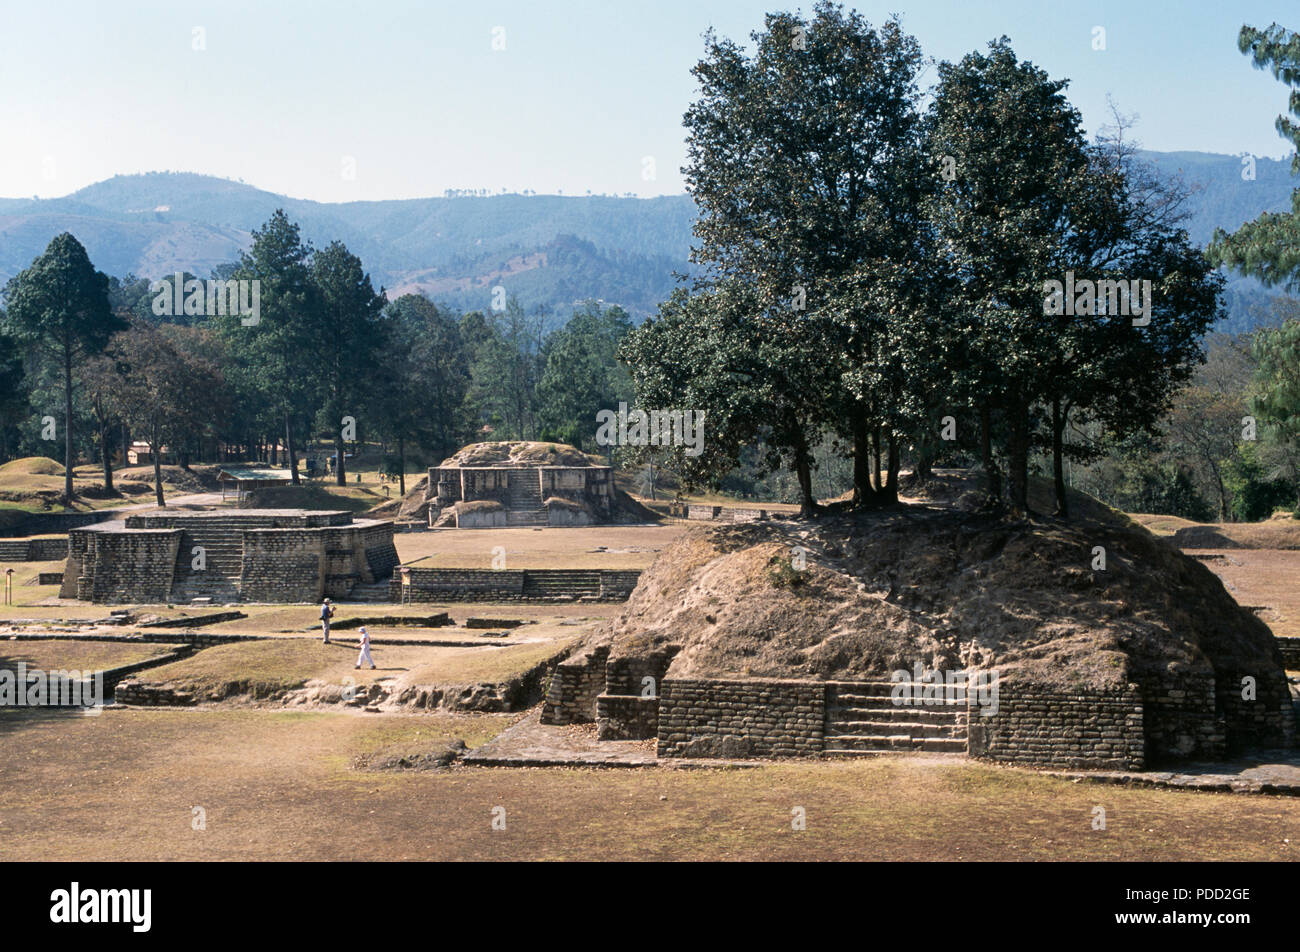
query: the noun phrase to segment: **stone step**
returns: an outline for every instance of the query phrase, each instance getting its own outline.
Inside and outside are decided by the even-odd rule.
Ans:
[[[967,740],[962,738],[916,737],[908,734],[883,736],[839,735],[833,737],[827,736],[825,740],[825,752],[831,754],[841,751],[915,751],[965,753],[967,749]]]
[[[901,707],[903,706],[864,707],[828,707],[826,713],[827,720],[886,720],[951,723],[966,723],[968,719],[967,710],[964,706],[958,709]]]
[[[828,739],[833,736],[870,737],[889,737],[905,735],[913,737],[923,737],[966,738],[966,726],[937,723],[922,723],[867,721],[834,721],[827,724],[825,735]]]

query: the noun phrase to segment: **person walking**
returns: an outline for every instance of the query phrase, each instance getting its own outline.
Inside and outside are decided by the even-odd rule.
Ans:
[[[322,603],[320,615],[323,628],[324,641],[325,645],[330,643],[330,620],[333,616],[335,611],[331,604],[330,599],[325,598]]]
[[[370,653],[370,637],[366,628],[364,626],[359,629],[360,635],[360,653],[355,668],[359,670],[363,662],[368,663],[373,671],[376,667]]]

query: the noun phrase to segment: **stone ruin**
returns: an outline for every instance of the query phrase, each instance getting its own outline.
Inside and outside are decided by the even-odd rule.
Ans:
[[[356,601],[388,601],[390,578],[398,561],[391,521],[353,518],[350,512],[322,510],[251,510],[225,509],[203,512],[161,512],[138,515],[70,531],[61,597],[101,603],[190,603],[197,599],[218,602],[311,603],[326,597]]]
[[[563,444],[517,442],[477,443],[464,449],[435,468],[430,466],[426,491],[430,525],[481,528],[524,526],[581,526],[614,522],[616,504],[612,468],[592,463],[581,451]]]

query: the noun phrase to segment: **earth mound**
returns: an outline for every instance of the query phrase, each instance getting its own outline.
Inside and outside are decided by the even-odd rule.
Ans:
[[[589,466],[594,465],[591,457],[571,445],[551,442],[506,441],[476,443],[465,447],[441,463],[442,467],[531,466]]]
[[[46,457],[35,456],[16,459],[0,465],[0,477],[9,477],[23,475],[37,475],[64,476],[64,470],[63,465],[54,460]]]
[[[1112,521],[1012,520],[995,514],[921,508],[828,518],[812,524],[755,524],[694,530],[669,547],[643,575],[625,610],[587,642],[611,644],[611,657],[672,657],[667,677],[760,677],[841,680],[884,678],[916,664],[949,670],[980,667],[1054,688],[1102,689],[1199,673],[1255,671],[1262,677],[1283,677],[1272,633],[1263,622],[1237,604],[1211,570],[1138,526]],[[1104,548],[1105,568],[1100,568],[1098,547]]]

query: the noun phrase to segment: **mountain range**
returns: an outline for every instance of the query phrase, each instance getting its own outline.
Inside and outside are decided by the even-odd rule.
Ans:
[[[331,204],[286,197],[235,181],[190,173],[155,172],[116,176],[57,199],[0,198],[0,284],[30,264],[56,234],[69,230],[83,243],[98,269],[117,276],[163,277],[181,269],[204,276],[248,248],[252,233],[279,207],[301,226],[303,237],[320,248],[337,238],[362,259],[376,286],[384,286],[390,298],[418,291],[459,311],[489,307],[493,287],[500,284],[528,310],[545,309],[554,321],[562,320],[579,301],[594,298],[621,305],[638,319],[650,314],[675,285],[675,273],[688,273],[695,205],[688,195],[651,198],[519,194],[471,195]],[[1266,211],[1290,211],[1292,190],[1299,184],[1287,161],[1256,158],[1254,180],[1243,177],[1243,161],[1237,156],[1192,152],[1145,152],[1163,176],[1181,175],[1192,188],[1187,226],[1191,240],[1203,246],[1218,227],[1230,230]],[[1230,276],[1222,331],[1239,332],[1269,321],[1270,292],[1252,280]]]

